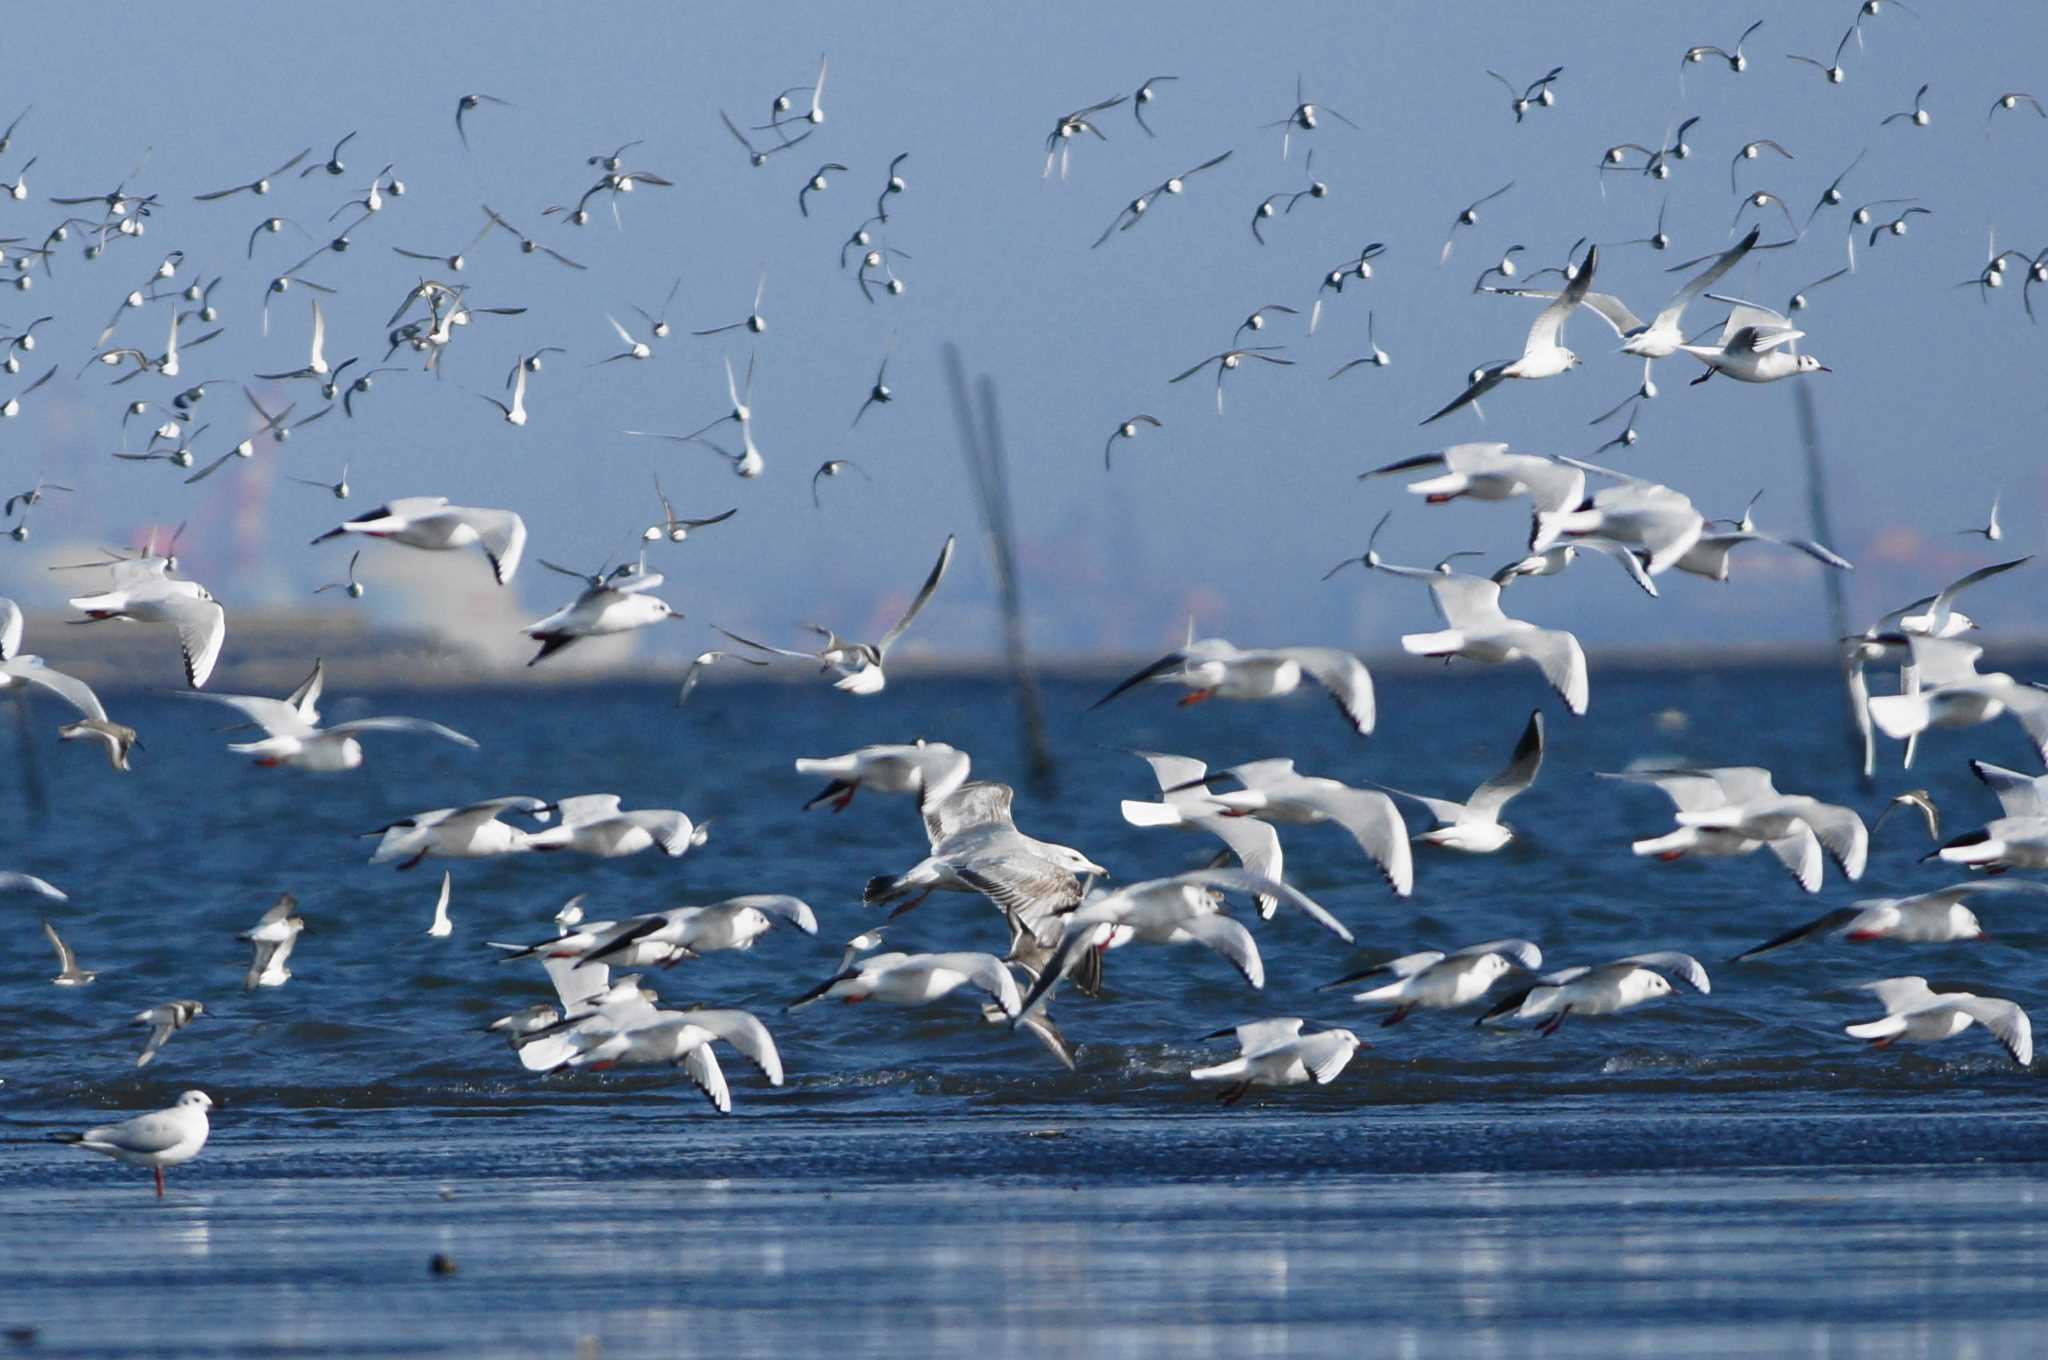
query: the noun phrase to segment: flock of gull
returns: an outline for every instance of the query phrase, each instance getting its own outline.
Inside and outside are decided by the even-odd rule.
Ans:
[[[456,250],[414,250],[389,233],[408,188],[389,163],[363,181],[352,132],[240,183],[190,196],[145,189],[143,169],[103,192],[52,198],[67,213],[40,234],[0,237],[0,263],[21,307],[61,285],[86,308],[113,303],[79,369],[124,387],[122,461],[204,483],[295,437],[338,438],[384,374],[439,373],[514,309],[475,302],[463,275],[485,243],[575,271],[574,232],[673,182],[636,159],[637,142],[595,153],[565,201],[535,209],[563,250],[481,204],[477,236]],[[861,891],[869,913],[832,971],[790,998],[788,1013],[827,1002],[949,1006],[964,991],[993,1035],[1021,1030],[1067,1068],[1077,1057],[1062,1028],[1105,994],[1105,956],[1125,946],[1201,944],[1258,993],[1266,979],[1255,927],[1286,909],[1351,947],[1352,928],[1289,881],[1283,828],[1338,825],[1396,900],[1426,891],[1432,854],[1492,855],[1516,838],[1505,811],[1539,777],[1552,722],[1536,708],[1494,777],[1475,789],[1411,791],[1302,772],[1284,755],[1215,769],[1190,756],[1142,751],[1157,789],[1121,803],[1126,823],[1196,833],[1215,845],[1206,868],[1141,880],[1018,828],[1009,784],[973,778],[967,752],[925,739],[794,761],[797,772],[828,781],[807,806],[845,811],[860,791],[909,800],[925,834]],[[1595,423],[1629,416],[1607,448],[1628,451],[1660,360],[1689,355],[1700,381],[1775,384],[1829,371],[1802,347],[1809,285],[1781,310],[1716,289],[1745,262],[1801,246],[1833,214],[1849,231],[1844,268],[1931,210],[1907,198],[1851,206],[1843,183],[1892,138],[1921,135],[1940,109],[1925,86],[1798,222],[1784,197],[1743,183],[1748,169],[1797,159],[1775,139],[1741,143],[1731,156],[1732,242],[1673,268],[1683,280],[1648,318],[1596,284],[1617,249],[1671,247],[1663,221],[1642,241],[1581,243],[1533,271],[1518,244],[1490,262],[1471,289],[1489,307],[1541,304],[1503,329],[1521,351],[1461,373],[1423,426],[1514,401],[1509,383],[1556,379],[1583,365],[1566,328],[1604,325],[1629,361],[1634,389]],[[1491,574],[1383,556],[1384,517],[1351,567],[1424,586],[1439,626],[1401,634],[1402,652],[1466,664],[1532,663],[1572,721],[1591,711],[1592,676],[1577,637],[1509,615],[1509,593],[1598,556],[1654,598],[1683,576],[1726,581],[1739,550],[1790,549],[1835,571],[1851,566],[1827,544],[1705,514],[1683,490],[1600,463],[1467,439],[1368,468],[1433,507],[1468,500],[1528,502],[1529,537]],[[543,972],[550,992],[490,1025],[529,1073],[648,1064],[678,1067],[719,1112],[733,1107],[720,1049],[780,1086],[785,1070],[769,1025],[745,1009],[665,1005],[646,971],[700,962],[785,930],[816,936],[819,913],[794,895],[764,892],[598,920],[575,898],[532,940],[490,944],[499,963]],[[248,735],[226,749],[259,765],[318,775],[358,769],[371,734],[479,745],[452,727],[400,715],[322,723],[323,666],[285,697],[207,690],[230,636],[226,609],[155,537],[76,568],[101,577],[66,599],[76,622],[154,625],[176,640],[191,698],[230,709]],[[1478,1022],[1557,1030],[1713,986],[1698,958],[1669,946],[1552,969],[1535,941],[1502,939],[1399,954],[1330,983],[1391,1026],[1421,1012],[1479,1007]],[[1844,639],[1842,662],[1870,773],[1889,740],[1909,767],[1923,733],[2014,718],[2048,762],[2048,689],[1981,668],[1963,593],[2031,559],[1994,560]],[[1779,789],[1769,769],[1644,766],[1608,772],[1619,799],[1656,791],[1673,806],[1670,828],[1634,841],[1635,855],[1664,860],[1770,854],[1807,893],[1862,875],[1874,832],[1858,809]],[[1924,817],[1936,862],[1979,877],[1833,910],[1757,945],[1742,960],[1824,938],[1916,944],[1982,936],[1972,903],[2048,889],[1984,874],[2048,867],[2048,778],[1977,762],[2005,815],[1944,841],[1933,801],[1916,789],[1884,809]],[[402,815],[374,832],[373,864],[548,854],[683,856],[706,843],[709,826],[676,809],[624,809],[617,795],[500,796]],[[1319,688],[1361,737],[1377,724],[1372,674],[1350,650],[1324,645],[1243,648],[1190,626],[1184,644],[1111,689],[1100,704],[1162,685],[1186,691],[1179,703],[1268,701]],[[525,558],[527,524],[517,511],[407,493],[341,520],[315,540],[351,550],[342,598],[361,599],[361,552],[479,553],[446,566],[511,583]],[[525,628],[538,664],[576,642],[678,620],[647,557],[735,514],[681,515],[656,481],[659,507],[633,560],[587,572],[541,562],[577,584],[571,601]],[[718,119],[757,171],[789,170],[795,209],[806,218],[836,210],[852,170],[824,154],[827,62],[765,102],[764,122]],[[1844,1034],[1877,1046],[1941,1041],[1981,1026],[2023,1067],[2033,1061],[2029,1017],[2012,999],[1932,988],[1910,974],[1867,984],[1876,1017],[1845,1017]],[[1254,1088],[1333,1082],[1364,1043],[1354,1030],[1266,1015],[1216,1031],[1236,1052],[1188,1071],[1233,1104]],[[882,691],[891,649],[946,581],[956,542],[949,536],[900,621],[872,642],[815,625],[816,645],[784,646],[732,634],[689,664],[678,702],[712,664],[804,665],[854,697]],[[1166,384],[1212,375],[1218,415],[1233,375],[1297,362],[1272,336],[1291,325],[1312,336],[1324,312],[1404,255],[1374,241],[1322,274],[1311,299],[1254,308],[1225,346]],[[0,599],[0,692],[75,709],[56,736],[97,746],[118,774],[143,744],[86,683],[27,652],[22,609]],[[1277,183],[1249,219],[1258,248],[1284,249],[1286,220],[1325,197],[1313,146],[1356,125],[1296,86],[1292,107],[1263,130]],[[1063,179],[1099,146],[1129,135],[1170,140],[1176,76],[1161,75],[1052,119],[1042,175]],[[202,1150],[213,1101],[192,1089],[170,1107],[64,1139],[162,1175]],[[376,335],[332,345],[325,308],[354,252],[387,249],[426,267]],[[914,198],[898,151],[840,250],[850,284],[878,307],[906,288],[887,234]],[[883,947],[890,922],[939,893],[980,899],[1002,918],[1006,951],[899,952]],[[755,362],[722,358],[729,405],[691,432],[624,431],[717,454],[744,480],[765,474],[752,408]],[[289,357],[256,388],[188,373],[189,357],[230,325],[257,328]],[[1706,145],[1702,117],[1685,117],[1660,137],[1605,148],[1598,175],[1671,179]],[[589,353],[591,380],[670,351],[674,287],[656,309],[600,317],[620,348]],[[284,987],[305,921],[286,893],[251,926],[245,989]],[[11,420],[66,364],[28,371],[61,324],[56,313],[0,324]],[[1237,148],[1202,158],[1130,199],[1093,243],[1113,248],[1170,200],[1203,193]],[[517,432],[562,346],[513,355],[490,407]],[[1695,45],[1679,57],[1692,82],[1742,80],[1764,45],[1758,20],[1730,47]],[[208,1012],[203,1000],[172,999],[139,1013],[141,1067]],[[92,924],[42,922],[66,988],[91,985]],[[0,133],[0,192],[30,200],[32,110]],[[1571,85],[1561,66],[1528,83],[1496,73],[1516,124],[1542,116]],[[1782,53],[1842,84],[1845,59],[1890,21],[1882,0],[1865,0],[1830,60]],[[2048,257],[1995,250],[1970,285],[1989,296],[2017,263],[2027,313]],[[312,242],[302,259],[222,289],[236,243],[249,266],[289,231]],[[466,152],[512,101],[475,91],[454,99],[453,132]],[[1512,182],[1457,209],[1434,267],[1510,201]],[[46,481],[4,500],[16,542],[64,485]],[[764,332],[765,272],[747,313],[690,332],[743,340]],[[205,404],[225,385],[242,431],[206,442]],[[2048,117],[2030,94],[1997,92],[1989,119]],[[0,892],[62,904],[60,887],[10,870]],[[852,422],[896,400],[885,354]],[[1138,413],[1110,430],[1103,457],[1165,422]],[[1366,353],[1329,376],[1390,365],[1372,316]],[[444,874],[427,935],[451,937],[451,876]],[[813,500],[824,482],[861,467],[833,458],[809,473]],[[272,202],[311,219],[349,191],[317,238]],[[161,256],[143,238],[189,227],[194,236]],[[336,480],[293,479],[350,501],[347,462]],[[1996,502],[1979,534],[1988,546],[2004,538]]]

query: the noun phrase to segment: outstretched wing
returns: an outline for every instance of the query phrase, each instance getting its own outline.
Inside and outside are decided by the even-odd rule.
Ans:
[[[883,636],[877,644],[877,651],[884,656],[896,640],[904,633],[934,594],[947,571],[954,552],[956,537],[949,535],[933,567],[912,603],[901,618]]]

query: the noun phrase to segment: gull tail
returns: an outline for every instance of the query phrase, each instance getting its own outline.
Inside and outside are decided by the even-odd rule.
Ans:
[[[1198,1081],[1224,1081],[1244,1076],[1248,1070],[1248,1065],[1245,1059],[1241,1057],[1221,1064],[1191,1070],[1189,1074],[1190,1079]]]
[[[1697,839],[1696,830],[1691,827],[1683,827],[1661,836],[1637,840],[1631,843],[1632,854],[1639,857],[1678,857],[1693,847]]]
[[[1444,656],[1453,655],[1461,651],[1465,645],[1466,637],[1462,630],[1452,629],[1437,632],[1402,635],[1401,642],[1403,650],[1411,654],[1426,656]]]
[[[1590,532],[1601,527],[1601,517],[1598,511],[1539,511],[1534,515],[1534,528],[1530,542],[1530,550],[1535,553],[1542,553],[1557,543],[1560,538],[1568,534]]]
[[[1181,809],[1174,804],[1133,800],[1124,800],[1121,804],[1122,815],[1127,823],[1134,826],[1177,826],[1185,823],[1185,817]]]

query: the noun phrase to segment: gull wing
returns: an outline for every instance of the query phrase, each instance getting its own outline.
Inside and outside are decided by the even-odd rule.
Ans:
[[[226,627],[224,609],[215,601],[180,596],[165,599],[164,608],[177,630],[188,683],[194,689],[202,688],[214,669],[225,638]]]
[[[68,896],[48,882],[36,876],[14,871],[0,871],[0,893],[17,892],[29,892],[58,901],[68,901]]]
[[[1432,597],[1444,622],[1451,628],[1467,631],[1480,631],[1500,627],[1508,621],[1499,604],[1500,587],[1487,578],[1455,573],[1449,574],[1431,572],[1429,586]]]
[[[1373,860],[1398,897],[1406,897],[1413,891],[1412,853],[1405,824],[1390,796],[1375,790],[1344,788],[1337,790],[1316,790],[1299,796],[1300,800],[1318,809],[1349,832],[1361,849]]]
[[[0,664],[13,659],[19,651],[22,642],[24,629],[24,618],[19,606],[11,599],[0,596]]]
[[[141,1115],[120,1123],[92,1128],[84,1133],[81,1143],[89,1147],[115,1149],[134,1154],[164,1153],[182,1142],[189,1132],[182,1121],[169,1111],[159,1111]]]
[[[1450,957],[1459,958],[1499,954],[1513,961],[1526,969],[1533,970],[1542,966],[1543,958],[1541,950],[1534,942],[1521,939],[1502,939],[1489,941],[1456,950]]]
[[[1376,707],[1371,677],[1365,665],[1352,653],[1335,648],[1295,647],[1275,650],[1275,654],[1292,659],[1319,684],[1324,687],[1356,731],[1363,735],[1370,735],[1376,722]]]
[[[95,692],[83,681],[66,673],[48,667],[40,657],[23,655],[0,661],[0,676],[7,676],[45,689],[63,699],[88,719],[104,722],[109,718]]]
[[[1292,1041],[1298,1037],[1304,1021],[1297,1017],[1283,1017],[1248,1022],[1205,1037],[1217,1038],[1227,1034],[1234,1036],[1243,1055],[1248,1056]]]
[[[187,697],[209,700],[227,705],[264,730],[267,735],[301,738],[314,736],[318,729],[304,719],[291,702],[260,696],[221,694],[190,693]]]
[[[721,1068],[709,1044],[705,1043],[691,1048],[682,1060],[683,1067],[690,1080],[720,1113],[729,1115],[731,1108],[730,1092]]]
[[[1795,834],[1767,842],[1768,848],[1808,893],[1817,893],[1821,890],[1823,877],[1823,853],[1819,840],[1809,825],[1803,823]]]
[[[317,725],[319,719],[318,705],[324,691],[324,660],[317,659],[310,674],[285,700],[307,724]]]
[[[689,1008],[681,1012],[689,1024],[705,1029],[732,1047],[764,1074],[771,1086],[782,1086],[784,1077],[783,1067],[774,1039],[765,1025],[750,1012],[734,1009],[707,1009]]]
[[[942,798],[927,800],[922,808],[929,838],[933,846],[959,832],[976,826],[993,825],[1015,828],[1012,810],[1014,790],[1010,785],[989,781],[971,781]]]
[[[783,894],[747,894],[712,904],[712,909],[742,910],[750,908],[770,917],[788,922],[807,935],[816,935],[818,927],[814,912],[801,898]]]
[[[1193,815],[1185,818],[1186,824],[1214,835],[1236,856],[1246,871],[1275,880],[1283,879],[1284,855],[1277,831],[1271,824],[1253,817],[1230,817],[1211,815]],[[1270,919],[1277,908],[1277,899],[1267,894],[1257,894],[1256,903],[1261,918]]]
[[[1744,258],[1759,240],[1761,227],[1756,225],[1740,242],[1717,257],[1712,264],[1682,287],[1652,323],[1653,329],[1676,328],[1686,308]],[[1779,316],[1779,325],[1785,320]]]
[[[905,632],[933,595],[948,570],[954,552],[956,537],[949,535],[933,567],[912,603],[900,619],[885,633],[876,646],[878,654],[885,655],[894,642]]]
[[[1007,966],[994,956],[986,953],[958,952],[922,956],[921,962],[929,968],[942,969],[960,974],[972,985],[991,996],[1009,1017],[1015,1020],[1021,1013],[1020,999],[1014,977]]]
[[[1203,795],[1192,787],[1204,779],[1207,773],[1207,764],[1194,758],[1165,753],[1134,750],[1133,754],[1146,761],[1150,765],[1165,801],[1169,803],[1201,802]]]
[[[1956,598],[1970,587],[1992,577],[2031,562],[2032,554],[2021,558],[1980,568],[1945,586],[1932,600],[1930,610],[1935,626],[1934,631],[1939,632],[1953,609]]]
[[[1295,1046],[1297,1056],[1317,1084],[1327,1084],[1338,1076],[1348,1065],[1357,1047],[1356,1042],[1346,1042],[1346,1036],[1332,1031],[1325,1031],[1299,1040]]]
[[[1599,248],[1595,245],[1589,248],[1584,262],[1573,279],[1541,312],[1532,326],[1525,346],[1524,357],[1559,347],[1565,322],[1573,311],[1585,301],[1597,264]]]
[[[1597,772],[1596,777],[1653,786],[1670,798],[1676,810],[1682,812],[1704,811],[1725,805],[1729,800],[1723,787],[1708,773],[1685,769],[1647,769],[1616,772]]]
[[[1859,989],[1872,993],[1885,1008],[1888,1015],[1897,1015],[1934,1004],[1938,999],[1922,976],[1903,976],[1862,984]]]
[[[1262,989],[1264,980],[1263,962],[1253,938],[1248,930],[1238,922],[1226,916],[1211,915],[1194,917],[1179,923],[1177,930],[1214,951],[1230,962],[1254,989]]]
[[[1833,910],[1772,938],[1735,956],[1733,962],[1743,962],[1846,927],[1862,913],[1862,907],[1849,906]]]
[[[1507,767],[1479,787],[1467,803],[1473,812],[1486,814],[1497,820],[1499,812],[1506,804],[1533,784],[1541,767],[1544,749],[1544,729],[1541,711],[1534,709]]]
[[[1929,689],[1945,685],[1973,681],[1979,678],[1975,663],[1981,658],[1983,649],[1975,644],[1949,639],[1912,634],[1907,639],[1920,687]]]
[[[464,518],[478,534],[500,586],[508,584],[516,572],[526,543],[527,531],[523,518],[513,511],[488,509],[469,509],[462,512]]]
[[[2048,777],[2030,776],[1979,760],[1972,760],[1969,766],[1979,779],[1992,789],[2007,817],[2035,817],[2048,816]]]
[[[1019,854],[980,860],[957,871],[962,881],[1026,924],[1077,907],[1081,900],[1080,881],[1062,866],[1035,856]]]
[[[1813,830],[1830,857],[1834,859],[1848,880],[1853,882],[1861,877],[1867,857],[1868,830],[1860,815],[1850,808],[1807,800],[1809,805],[1798,814]]]
[[[1616,960],[1616,964],[1652,968],[1670,974],[1703,995],[1711,992],[1711,983],[1706,971],[1696,958],[1686,953],[1675,951],[1653,951]]]
[[[354,720],[328,727],[325,731],[335,734],[378,731],[385,732],[405,732],[436,736],[472,749],[477,748],[479,744],[476,740],[443,725],[426,720],[402,717],[374,717]]]
[[[1526,635],[1515,645],[1538,665],[1546,680],[1563,700],[1570,712],[1582,717],[1589,707],[1589,678],[1585,654],[1575,635],[1568,631],[1530,626]]]
[[[1994,1035],[2021,1067],[2030,1066],[2032,1061],[2032,1040],[2030,1019],[2021,1007],[2009,1000],[1960,994],[1951,994],[1942,998],[1945,1003],[1981,1023]]]

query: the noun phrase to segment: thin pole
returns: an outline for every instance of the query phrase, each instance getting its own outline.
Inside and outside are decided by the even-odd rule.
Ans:
[[[1801,440],[1806,461],[1809,525],[1815,540],[1832,547],[1835,541],[1830,522],[1825,466],[1816,411],[1810,384],[1802,381],[1792,385]],[[1829,614],[1829,646],[1839,652],[1850,633],[1843,577],[1838,570],[1823,571]],[[1847,714],[1849,741],[1858,770],[1862,768],[1863,743],[1854,711]],[[1845,703],[1855,704],[1854,690],[1845,684]],[[1844,655],[1843,666],[1855,665]]]
[[[987,546],[998,587],[1003,620],[1007,661],[1015,689],[1020,724],[1031,781],[1043,791],[1056,783],[1056,771],[1044,725],[1039,695],[1029,666],[1020,588],[1016,570],[1005,452],[994,381],[984,374],[970,393],[959,346],[948,343],[943,355],[956,417],[969,470],[974,482]]]

